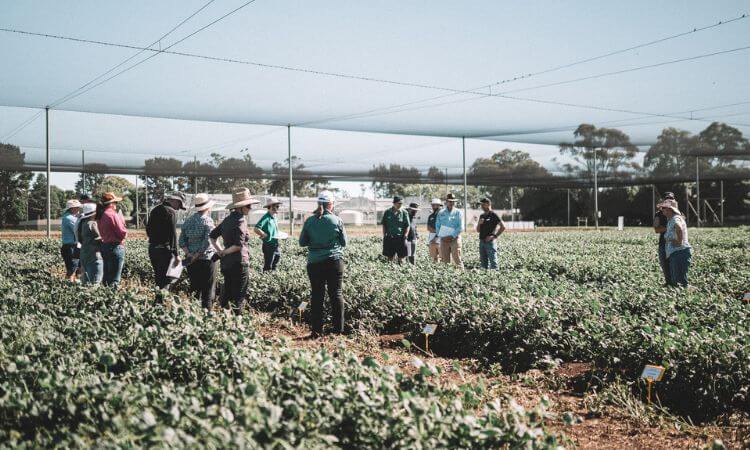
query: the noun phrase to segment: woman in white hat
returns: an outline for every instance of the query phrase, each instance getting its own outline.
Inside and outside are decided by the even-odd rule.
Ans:
[[[78,241],[80,245],[80,263],[82,275],[81,279],[84,284],[97,284],[101,283],[103,275],[103,261],[101,253],[101,238],[95,217],[97,206],[95,203],[86,203],[82,205],[82,213],[78,223],[77,230]]]
[[[199,294],[202,306],[211,311],[215,294],[216,264],[214,257],[215,253],[210,241],[210,233],[214,228],[214,223],[210,214],[214,203],[207,194],[201,193],[194,197],[193,214],[186,218],[181,228],[179,244],[184,253],[184,264],[186,265],[191,291]]]
[[[259,202],[250,196],[249,190],[245,188],[244,190],[233,194],[232,201],[227,207],[231,212],[217,227],[212,230],[209,236],[214,247],[221,260],[221,271],[224,278],[223,296],[221,300],[222,307],[227,307],[231,301],[234,311],[240,315],[244,306],[247,291],[249,274],[249,256],[248,245],[249,237],[246,216],[251,208],[251,204]],[[223,246],[217,242],[218,237],[222,238]]]
[[[666,217],[668,221],[665,234],[666,246],[666,254],[670,272],[672,286],[678,286],[687,287],[688,283],[688,270],[690,266],[692,257],[691,246],[688,241],[688,234],[687,225],[679,210],[676,200],[668,199],[657,205]]]
[[[262,241],[262,250],[264,258],[264,262],[263,271],[274,271],[281,256],[278,237],[278,226],[275,217],[278,212],[281,202],[273,198],[269,198],[266,203],[265,207],[268,211],[261,218],[254,227],[255,234],[259,236]]]
[[[342,295],[342,287],[344,270],[343,249],[347,242],[343,221],[333,213],[334,199],[333,194],[327,191],[323,191],[319,195],[317,202],[318,207],[312,216],[308,217],[304,223],[299,239],[299,244],[303,247],[308,247],[307,270],[311,285],[311,295],[312,337],[323,335],[323,301],[327,290],[332,307],[333,323],[335,332],[343,334],[344,326],[344,301]]]
[[[66,270],[66,278],[72,282],[76,281],[76,274],[79,267],[79,254],[76,235],[76,228],[81,205],[78,200],[73,199],[67,201],[62,215],[61,222],[62,237],[61,254],[65,264]]]
[[[428,217],[427,222],[429,251],[432,262],[438,262],[440,255],[439,248],[440,250],[440,241],[438,237],[437,238],[436,222],[438,214],[444,205],[439,198],[433,198],[431,202],[432,213]]]

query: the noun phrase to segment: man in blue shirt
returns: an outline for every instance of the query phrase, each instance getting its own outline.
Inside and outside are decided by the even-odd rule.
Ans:
[[[436,229],[437,235],[440,240],[440,254],[442,263],[448,263],[452,260],[455,265],[463,269],[463,263],[461,257],[461,233],[463,229],[464,219],[461,210],[455,207],[456,201],[456,197],[450,193],[446,196],[445,208],[438,213],[436,221]]]

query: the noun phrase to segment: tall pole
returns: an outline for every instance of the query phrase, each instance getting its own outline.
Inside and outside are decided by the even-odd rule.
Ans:
[[[720,222],[723,227],[724,224],[724,183],[722,179],[720,182]]]
[[[86,194],[86,182],[85,175],[86,177],[85,168],[85,152],[83,148],[81,151],[81,174],[82,186],[82,190],[81,194]]]
[[[463,170],[463,179],[464,201],[464,232],[467,228],[468,216],[468,204],[467,181],[466,161],[465,146],[465,137],[462,137],[462,148]]]
[[[47,238],[51,238],[51,184],[50,180],[51,174],[50,146],[49,111],[49,107],[45,106],[45,119],[46,165],[47,186],[46,187],[46,234]]]
[[[145,202],[145,208],[146,206],[144,218],[145,217],[146,222],[148,221],[149,209],[149,198],[148,185],[148,181],[147,177],[144,176],[144,182]]]
[[[597,175],[598,177],[597,168],[597,162],[596,147],[594,147],[593,150],[594,175],[594,209],[595,209],[594,213],[595,229],[599,230],[598,229],[598,218],[599,214],[598,205],[598,182]]]
[[[570,215],[570,190],[568,187],[567,192],[567,226],[569,227],[571,226]]]
[[[198,178],[197,174],[198,170],[197,156],[198,155],[194,156],[194,169],[195,173],[194,182],[194,194],[197,195],[198,193]]]
[[[655,185],[652,185],[652,205],[651,214],[654,214],[656,210],[656,202]]]
[[[510,190],[510,198],[511,218],[511,222],[513,222],[515,218],[514,213],[514,199],[513,188],[511,185]]]
[[[686,224],[689,223],[690,207],[691,206],[688,191],[688,186],[689,185],[685,184],[685,203],[686,201],[685,210],[685,220]]]
[[[136,222],[136,227],[138,230],[140,221],[139,216],[140,211],[139,208],[139,196],[138,181],[138,177],[136,174],[135,181],[135,200]]]
[[[700,227],[701,223],[701,211],[700,196],[699,173],[699,159],[696,155],[696,194],[697,202],[696,206],[697,206],[696,212],[697,216],[697,226]]]
[[[293,235],[294,229],[294,220],[293,197],[294,193],[293,184],[293,169],[292,165],[291,144],[291,137],[290,124],[287,127],[288,146],[289,180],[289,202],[290,232],[290,236]]]

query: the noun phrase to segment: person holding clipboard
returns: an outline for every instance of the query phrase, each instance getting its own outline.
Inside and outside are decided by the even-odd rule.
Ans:
[[[437,237],[440,241],[440,255],[442,263],[449,263],[452,259],[453,264],[462,269],[464,268],[461,256],[461,234],[463,227],[464,219],[461,210],[455,207],[457,198],[451,193],[446,195],[445,208],[438,213],[436,221],[436,227]]]

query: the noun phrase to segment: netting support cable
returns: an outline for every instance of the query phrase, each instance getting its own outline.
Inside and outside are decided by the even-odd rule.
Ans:
[[[287,126],[288,158],[289,182],[289,216],[290,236],[293,236],[294,230],[294,212],[293,197],[294,193],[293,182],[293,168],[292,164],[291,143],[291,126],[289,123]]]
[[[46,183],[46,234],[47,238],[51,238],[51,179],[50,181],[51,173],[50,144],[49,112],[49,106],[45,106],[45,136],[46,158],[46,174],[47,178]]]
[[[462,149],[463,171],[463,178],[464,208],[464,231],[468,230],[467,229],[468,219],[468,203],[467,180],[466,160],[465,141],[465,137],[462,137]]]

